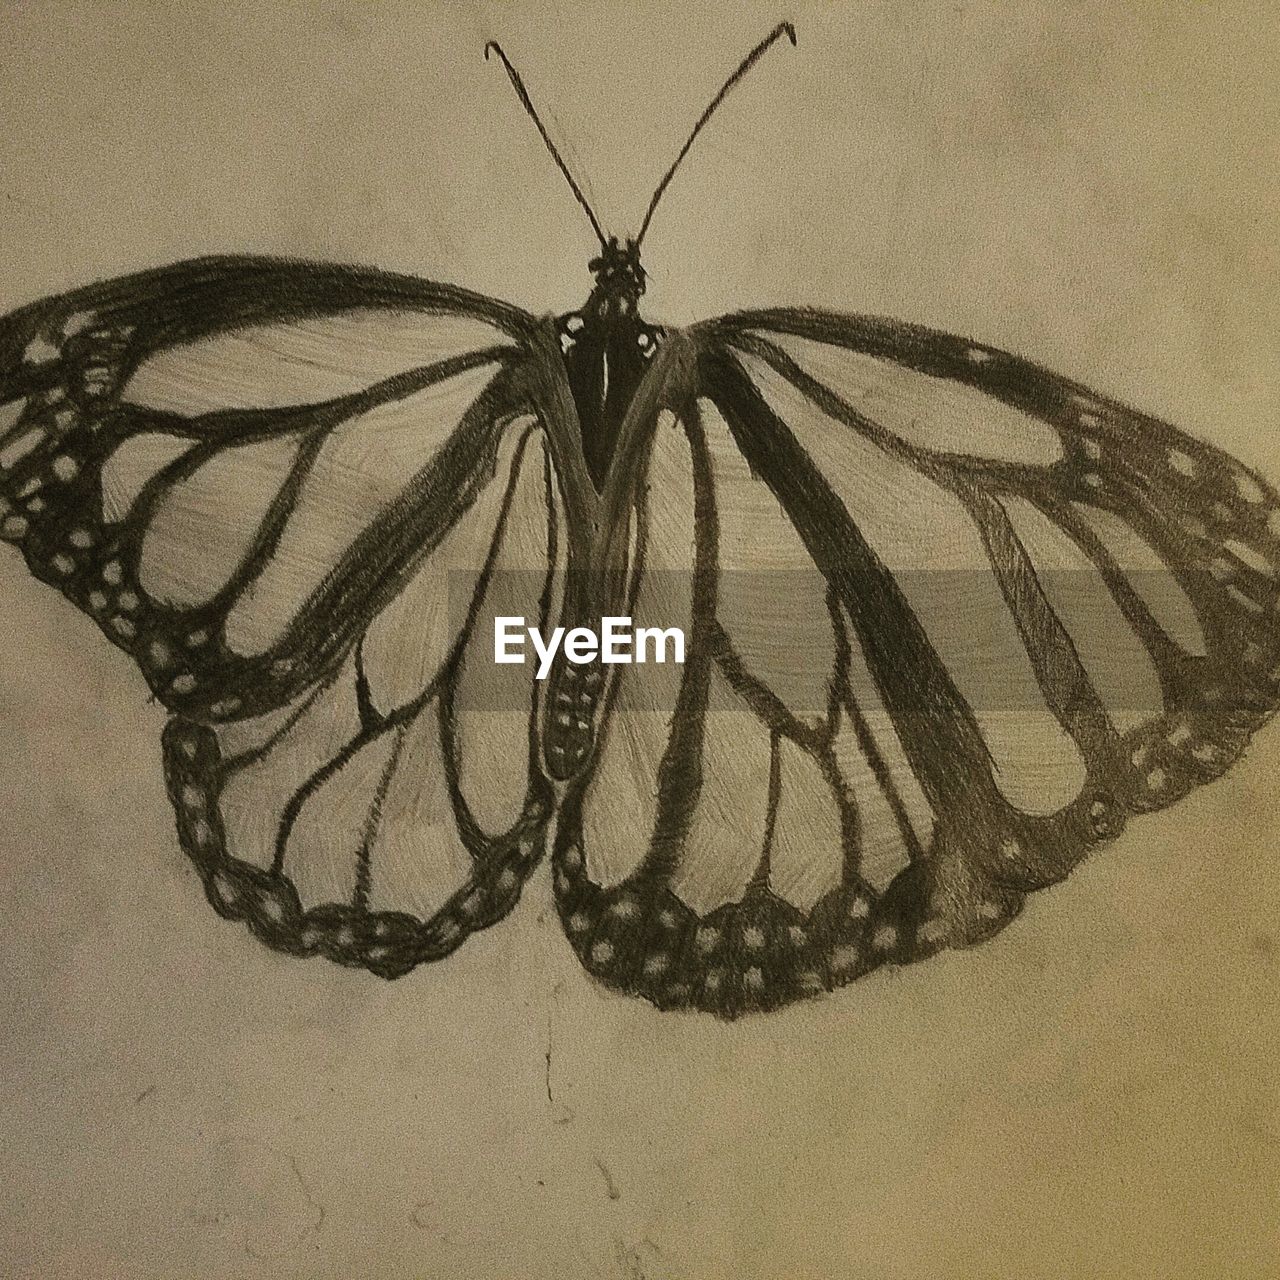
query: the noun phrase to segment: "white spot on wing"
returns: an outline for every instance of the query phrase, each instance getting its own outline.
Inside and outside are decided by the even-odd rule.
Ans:
[[[20,418],[26,402],[21,399],[0,404],[0,434],[7,432],[14,427]]]
[[[1254,548],[1236,539],[1225,539],[1223,546],[1243,563],[1256,571],[1269,577],[1275,577],[1277,572],[1276,566],[1258,551]]]
[[[1244,471],[1235,471],[1234,480],[1239,494],[1245,501],[1251,504],[1257,504],[1263,501],[1265,496],[1264,490],[1255,478]]]
[[[0,469],[11,469],[36,448],[45,439],[45,434],[42,430],[33,428],[15,437],[0,450]]]
[[[44,364],[58,356],[59,347],[43,335],[37,335],[28,344],[24,352],[24,360],[30,364]]]

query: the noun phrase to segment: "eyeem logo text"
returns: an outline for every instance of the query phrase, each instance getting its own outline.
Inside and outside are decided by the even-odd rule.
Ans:
[[[672,661],[682,665],[685,660],[685,635],[680,628],[633,627],[630,617],[602,617],[599,633],[587,627],[557,628],[545,639],[538,628],[526,626],[526,618],[519,616],[496,616],[495,620],[494,661],[499,664],[522,664],[526,662],[525,639],[529,640],[538,661],[536,678],[543,681],[550,672],[556,655],[562,644],[567,660],[579,666],[597,661],[609,664],[623,664]]]

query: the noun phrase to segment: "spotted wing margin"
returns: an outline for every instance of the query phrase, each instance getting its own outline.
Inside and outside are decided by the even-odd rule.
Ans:
[[[849,981],[884,961],[905,962],[989,937],[1015,916],[1027,892],[1062,879],[1091,846],[1118,835],[1130,815],[1163,807],[1224,772],[1276,707],[1280,657],[1275,616],[1280,498],[1262,479],[1220,451],[1080,385],[989,347],[884,321],[773,311],[703,328],[690,402],[681,415],[694,465],[697,530],[689,665],[667,700],[669,728],[646,751],[644,732],[607,722],[594,774],[565,805],[556,847],[557,889],[569,935],[586,966],[606,982],[665,1006],[704,1008],[724,1016],[774,1007]],[[734,538],[784,549],[786,605],[771,618],[732,600]],[[622,739],[626,758],[651,764],[650,840],[621,858],[609,854],[635,816],[622,802],[609,751]],[[1000,703],[1006,685],[1026,699]],[[991,642],[976,654],[969,631]]]
[[[31,571],[93,617],[111,641],[135,657],[156,697],[187,717],[215,720],[260,714],[293,700],[331,669],[490,480],[501,427],[526,410],[532,320],[515,308],[448,286],[357,268],[250,258],[208,258],[105,282],[26,306],[0,320],[0,536],[19,547]]]
[[[684,665],[618,667],[609,680],[593,766],[564,795],[558,813],[553,879],[556,901],[569,938],[586,968],[605,983],[668,1008],[699,1008],[727,1017],[772,1008],[828,987],[873,963],[861,946],[874,893],[857,871],[857,814],[841,788],[832,734],[798,716],[748,672],[721,618],[727,580],[726,525],[754,513],[728,509],[703,411],[692,398],[676,414],[660,414],[635,505],[631,608],[635,626],[680,627],[687,636]],[[810,841],[821,841],[836,863],[821,888],[807,860]]]
[[[540,767],[538,741],[539,692],[531,668],[493,666],[493,617],[514,612],[548,628],[560,604],[555,593],[562,556],[553,469],[539,429],[516,425],[507,434],[497,463],[499,482],[489,487],[386,609],[365,626],[345,662],[288,706],[258,719],[214,726],[175,716],[164,734],[165,773],[182,845],[201,877],[209,902],[224,918],[244,921],[259,940],[291,956],[317,955],[391,979],[451,953],[472,933],[506,916],[543,851],[554,794]]]

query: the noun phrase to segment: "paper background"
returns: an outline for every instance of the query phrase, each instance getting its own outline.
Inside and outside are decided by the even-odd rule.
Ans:
[[[603,993],[575,965],[538,874],[514,916],[441,965],[393,984],[271,954],[208,909],[175,844],[159,766],[160,713],[125,660],[6,551],[0,555],[0,965],[5,976],[0,1014],[0,1274],[17,1277],[658,1278],[1263,1277],[1280,1271],[1275,1219],[1280,1143],[1275,1080],[1280,730],[1266,730],[1230,777],[1130,830],[983,949],[872,977],[821,1002],[729,1026]],[[649,316],[674,324],[736,306],[796,302],[897,315],[1004,345],[1179,423],[1280,479],[1277,17],[1272,3],[1068,3],[632,4],[9,3],[0,9],[0,308],[116,273],[210,251],[270,252],[363,262],[462,283],[544,312],[582,301],[592,239],[483,42],[501,38],[614,230],[634,225],[657,178],[724,74],[782,16],[797,22],[800,48],[773,53],[730,100],[673,185],[646,244]]]

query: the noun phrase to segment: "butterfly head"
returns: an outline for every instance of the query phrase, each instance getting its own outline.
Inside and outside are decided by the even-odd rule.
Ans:
[[[605,312],[634,312],[646,286],[646,274],[640,260],[639,247],[635,241],[629,239],[621,244],[616,237],[611,237],[603,244],[601,254],[590,261],[588,267],[595,277],[595,284],[588,308]]]

